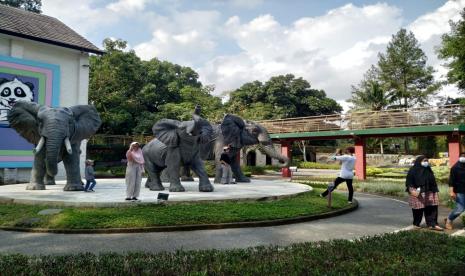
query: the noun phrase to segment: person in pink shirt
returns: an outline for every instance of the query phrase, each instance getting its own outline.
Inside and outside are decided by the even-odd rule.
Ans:
[[[140,189],[142,178],[142,174],[144,171],[144,159],[140,145],[138,142],[132,142],[129,149],[126,153],[127,163],[126,173],[125,177],[127,189],[126,190],[126,200],[137,201],[140,193]]]

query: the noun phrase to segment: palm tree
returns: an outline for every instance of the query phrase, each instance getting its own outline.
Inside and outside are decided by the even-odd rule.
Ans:
[[[391,103],[392,103],[393,99],[382,87],[380,83],[376,78],[375,72],[376,68],[372,67],[367,73],[364,80],[363,80],[358,87],[352,87],[352,98],[348,101],[354,104],[354,108],[360,110],[380,111],[388,108]],[[380,150],[381,154],[384,154],[383,139],[379,137]]]

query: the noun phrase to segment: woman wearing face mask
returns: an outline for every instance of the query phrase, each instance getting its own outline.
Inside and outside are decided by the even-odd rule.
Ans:
[[[465,153],[462,153],[460,157],[458,162],[452,167],[450,171],[449,184],[449,191],[450,197],[456,201],[456,206],[452,212],[448,216],[445,220],[445,228],[449,230],[453,230],[453,222],[459,215],[465,211]]]
[[[406,180],[406,190],[409,194],[409,205],[411,206],[413,215],[413,224],[415,228],[419,228],[424,213],[427,226],[432,230],[440,231],[444,230],[437,223],[439,198],[438,195],[439,190],[436,182],[434,174],[429,165],[428,158],[422,155],[416,158],[416,160],[413,166],[409,171]]]

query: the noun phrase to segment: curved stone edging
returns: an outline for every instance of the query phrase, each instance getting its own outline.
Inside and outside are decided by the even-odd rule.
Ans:
[[[145,227],[135,228],[118,228],[96,229],[57,229],[35,228],[11,227],[0,227],[0,230],[9,231],[29,232],[40,233],[75,234],[101,234],[124,233],[164,232],[184,231],[207,230],[235,228],[264,227],[298,223],[333,217],[354,211],[358,208],[359,204],[355,198],[352,205],[333,211],[312,215],[281,219],[244,222],[221,223],[215,224],[184,225],[162,226]]]

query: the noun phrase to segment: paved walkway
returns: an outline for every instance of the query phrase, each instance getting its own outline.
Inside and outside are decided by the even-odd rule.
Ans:
[[[151,252],[172,251],[180,249],[243,248],[252,246],[269,245],[287,245],[298,242],[327,240],[332,239],[349,239],[395,231],[411,224],[411,210],[405,202],[393,199],[371,195],[356,193],[355,197],[360,203],[358,210],[341,216],[309,222],[289,225],[255,228],[208,230],[185,232],[118,234],[61,234],[27,233],[0,231],[0,253],[49,254],[62,254],[84,252],[98,253],[111,251],[116,252],[139,251]]]
[[[0,201],[12,201],[16,203],[76,206],[82,207],[87,206],[117,206],[132,205],[135,203],[124,201],[126,188],[124,179],[98,179],[94,193],[76,192],[63,192],[65,181],[57,181],[57,185],[46,186],[46,190],[32,191],[26,189],[27,184],[8,185],[0,186]],[[169,183],[162,183],[166,189],[161,192],[169,194],[169,202],[178,201],[204,201],[234,199],[261,199],[287,196],[309,191],[313,188],[307,185],[296,183],[290,183],[288,179],[276,178],[272,180],[267,180],[253,179],[251,183],[239,183],[231,185],[214,184],[215,189],[214,192],[199,192],[198,187],[198,180],[191,182],[181,182],[187,191],[183,192],[169,193]],[[157,202],[158,191],[152,191],[142,187],[139,198],[141,200],[140,204]],[[145,183],[145,177],[141,183]]]

